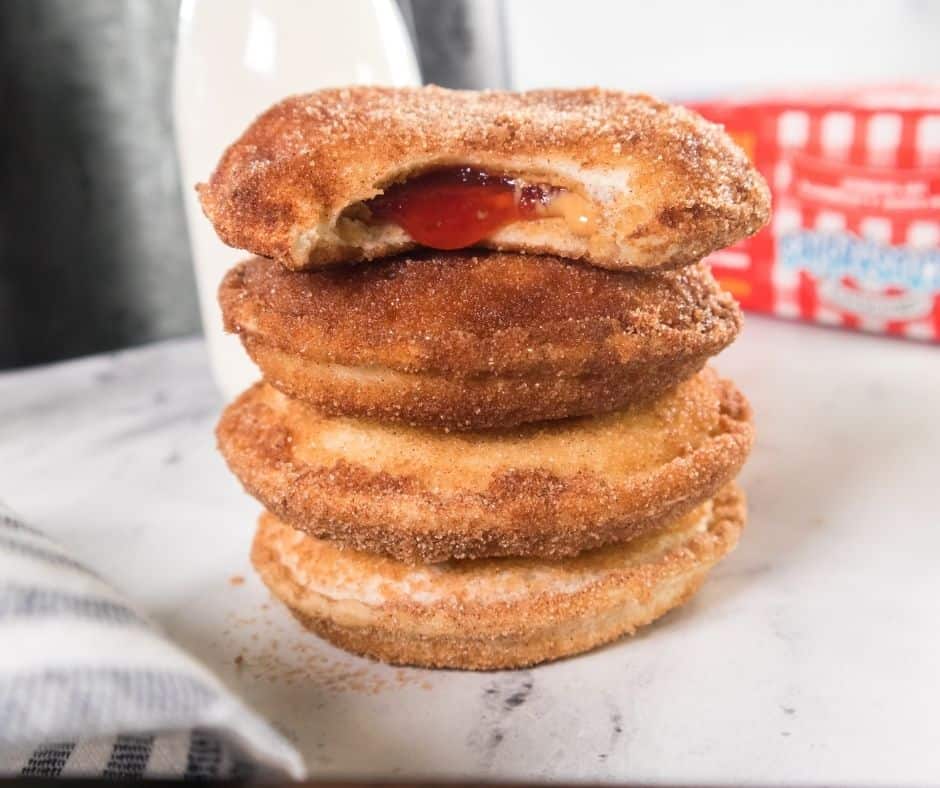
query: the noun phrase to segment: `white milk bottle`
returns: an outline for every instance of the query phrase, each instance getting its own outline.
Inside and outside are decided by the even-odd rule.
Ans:
[[[249,254],[224,246],[203,214],[192,186],[208,178],[225,147],[232,143],[255,117],[276,101],[289,95],[326,87],[356,84],[420,85],[419,72],[407,30],[393,0],[344,0],[340,3],[312,0],[183,0],[180,8],[178,44],[175,67],[174,106],[176,138],[203,325],[213,374],[225,397],[233,397],[260,376],[235,337],[224,334],[215,292],[226,270]]]

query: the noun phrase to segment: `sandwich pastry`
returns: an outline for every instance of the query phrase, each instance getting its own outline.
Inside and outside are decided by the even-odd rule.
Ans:
[[[733,550],[746,523],[745,495],[735,481],[753,443],[752,411],[743,393],[707,363],[739,335],[742,314],[731,295],[722,291],[701,258],[757,231],[769,220],[769,195],[763,179],[723,130],[685,109],[644,96],[594,89],[508,93],[368,87],[329,90],[287,98],[264,113],[224,153],[215,171],[198,189],[206,215],[223,241],[248,253],[226,274],[218,292],[225,323],[258,367],[260,380],[225,408],[217,428],[218,447],[240,483],[263,507],[250,557],[262,581],[310,632],[350,652],[397,664],[481,670],[521,667],[575,655],[630,634],[692,597],[715,565]]]

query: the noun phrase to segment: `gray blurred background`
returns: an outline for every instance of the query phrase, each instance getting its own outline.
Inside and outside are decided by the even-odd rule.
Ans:
[[[0,103],[6,115],[0,127],[0,369],[52,361],[201,331],[182,204],[180,183],[172,133],[171,92],[175,31],[179,0],[0,0]],[[459,0],[400,0],[399,4],[414,39],[424,80],[452,87],[505,87],[509,74],[501,42],[499,1],[470,3]]]
[[[198,331],[195,287],[190,264],[171,129],[170,89],[177,6],[176,0],[5,0],[0,3],[0,98],[6,117],[0,128],[0,368],[68,357]]]

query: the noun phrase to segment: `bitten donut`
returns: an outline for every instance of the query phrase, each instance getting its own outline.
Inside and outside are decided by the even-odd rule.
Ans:
[[[721,128],[691,111],[645,96],[601,89],[539,90],[520,93],[457,91],[431,86],[419,88],[351,87],[289,97],[262,114],[226,152],[208,181],[198,187],[203,208],[224,243],[276,260],[295,270],[380,258],[422,246],[451,250],[474,245],[503,250],[551,254],[617,270],[684,266],[759,230],[768,220],[771,200],[765,183],[744,153]]]

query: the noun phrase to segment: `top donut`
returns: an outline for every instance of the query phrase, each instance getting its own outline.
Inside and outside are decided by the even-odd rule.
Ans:
[[[359,87],[327,90],[287,98],[261,115],[225,153],[208,182],[197,186],[203,208],[224,242],[300,270],[385,257],[422,246],[446,249],[480,246],[506,251],[550,254],[616,270],[677,268],[758,231],[769,219],[770,199],[766,183],[723,129],[688,110],[646,96],[598,89],[542,90],[517,93],[456,91],[431,86],[420,88]]]

